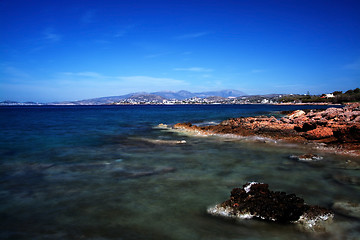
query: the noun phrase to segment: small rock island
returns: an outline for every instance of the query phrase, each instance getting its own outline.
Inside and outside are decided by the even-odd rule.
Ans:
[[[242,188],[236,188],[232,189],[230,199],[208,209],[207,212],[212,215],[226,217],[241,219],[248,219],[253,218],[282,223],[298,223],[306,229],[309,230],[321,230],[325,223],[331,222],[334,216],[333,212],[323,207],[307,205],[302,198],[297,197],[295,194],[287,194],[284,192],[275,192],[268,189],[268,184],[255,182],[246,183]]]

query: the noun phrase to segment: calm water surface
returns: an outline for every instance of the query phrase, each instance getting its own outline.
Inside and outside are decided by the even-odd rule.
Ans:
[[[191,122],[195,124],[214,124],[231,117],[262,115],[280,116],[280,110],[299,110],[299,106],[241,105],[184,106],[124,106],[0,107],[0,239],[207,239],[357,239],[360,234],[360,220],[337,213],[330,233],[304,233],[295,226],[253,220],[231,221],[207,215],[205,209],[229,198],[232,187],[240,187],[248,181],[259,181],[268,183],[271,190],[297,194],[308,203],[330,207],[337,201],[360,202],[359,165],[349,165],[349,160],[353,163],[358,163],[360,159],[323,152],[314,152],[324,157],[322,161],[310,163],[299,162],[289,159],[288,155],[308,153],[306,147],[286,144],[234,138],[188,136],[154,127],[161,123],[172,124],[179,122]],[[186,144],[173,144],[184,139]],[[308,105],[300,108],[314,108]]]

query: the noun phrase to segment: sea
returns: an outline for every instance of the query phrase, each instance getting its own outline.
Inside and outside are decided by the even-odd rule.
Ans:
[[[208,240],[263,239],[359,239],[360,233],[359,207],[352,212],[336,210],[334,219],[329,228],[323,231],[305,231],[296,224],[283,224],[253,219],[235,220],[212,216],[207,213],[208,208],[229,199],[231,190],[252,181],[268,183],[270,190],[296,194],[308,204],[321,206],[333,209],[334,204],[349,202],[355,206],[360,203],[360,161],[358,157],[338,154],[334,152],[312,149],[308,146],[252,137],[187,135],[157,125],[164,124],[170,126],[179,122],[190,122],[197,125],[217,124],[229,118],[263,115],[281,117],[281,111],[301,109],[325,108],[329,106],[255,105],[167,105],[101,106],[0,106],[0,239],[89,239],[93,240],[118,239],[158,239],[181,240],[204,239]],[[299,161],[288,157],[307,153],[316,154],[324,158],[318,161]]]

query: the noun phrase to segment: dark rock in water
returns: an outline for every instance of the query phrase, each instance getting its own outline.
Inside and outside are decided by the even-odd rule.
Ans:
[[[207,210],[209,214],[217,215],[241,219],[250,218],[254,218],[285,223],[301,223],[307,228],[313,228],[319,222],[334,218],[331,210],[316,206],[310,206],[304,203],[303,199],[298,197],[294,194],[287,194],[284,192],[273,192],[268,189],[268,184],[253,182],[244,185],[243,188],[234,188],[231,192],[230,199]]]
[[[306,209],[303,199],[297,197],[293,194],[288,195],[283,192],[273,192],[268,189],[268,184],[256,183],[249,183],[251,184],[244,185],[243,188],[234,188],[231,193],[231,196],[229,202],[225,202],[225,206],[226,205],[230,204],[231,206],[239,211],[248,212],[262,219],[283,222],[297,221],[299,218]]]
[[[321,160],[324,158],[315,154],[307,153],[309,154],[297,155],[292,155],[288,157],[291,159],[293,159],[301,161],[316,161]]]

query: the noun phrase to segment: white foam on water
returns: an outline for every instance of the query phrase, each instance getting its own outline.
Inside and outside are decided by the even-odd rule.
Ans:
[[[212,121],[205,121],[207,122],[202,122],[195,125],[200,126],[210,126],[208,125],[212,126],[220,124],[220,122]]]
[[[334,216],[335,215],[330,213],[328,214],[320,215],[313,218],[310,218],[305,215],[307,214],[300,216],[300,218],[294,223],[299,223],[303,225],[305,227],[309,229],[312,229],[318,225],[321,225],[325,223],[325,221],[330,220],[332,220]]]
[[[213,207],[208,208],[207,212],[212,215],[220,216],[225,217],[235,218],[242,219],[251,219],[256,215],[253,215],[249,213],[243,213],[237,212],[235,213],[233,209],[230,207],[225,207],[225,208],[218,205],[216,205]]]
[[[252,186],[257,184],[261,184],[263,183],[255,182],[251,182],[247,184],[244,188],[244,189],[246,192],[246,193],[250,192]]]

